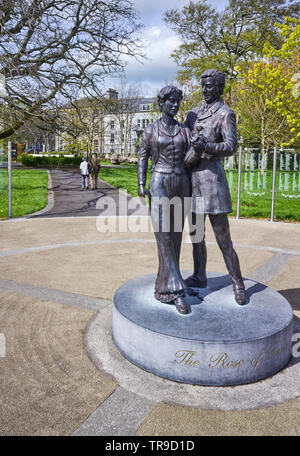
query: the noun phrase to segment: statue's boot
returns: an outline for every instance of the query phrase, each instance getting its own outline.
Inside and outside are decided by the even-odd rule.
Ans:
[[[227,267],[232,283],[236,302],[240,305],[246,304],[247,299],[245,290],[245,286],[242,277],[238,257],[235,251],[233,249],[233,255],[227,256],[225,253],[224,257],[225,263]]]
[[[197,274],[194,274],[185,279],[185,283],[187,287],[202,288],[206,288],[207,286],[207,279],[201,280],[202,279],[198,277]]]
[[[179,296],[175,298],[174,303],[178,312],[182,314],[187,314],[188,312],[188,307],[185,301],[184,300],[183,296]]]
[[[247,300],[245,289],[245,284],[244,286],[243,280],[235,280],[232,276],[231,278],[233,286],[233,290],[235,295],[235,298],[236,302],[240,305],[242,305],[246,304]]]
[[[188,287],[203,288],[207,287],[206,265],[207,261],[207,253],[206,244],[204,240],[202,242],[193,244],[193,253],[194,269],[194,273],[185,280],[186,286]]]

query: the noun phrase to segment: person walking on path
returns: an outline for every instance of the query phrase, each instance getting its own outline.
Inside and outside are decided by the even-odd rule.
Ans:
[[[92,154],[92,156],[88,162],[88,167],[90,183],[90,186],[92,190],[97,190],[98,176],[100,169],[100,164],[96,154]]]
[[[88,183],[89,175],[88,164],[87,159],[88,158],[84,157],[80,165],[80,170],[82,181],[82,185],[81,183],[82,190],[87,189],[88,191],[89,185],[89,181]]]

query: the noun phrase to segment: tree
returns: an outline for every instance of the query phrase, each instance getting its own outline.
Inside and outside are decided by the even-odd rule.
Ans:
[[[117,98],[108,100],[106,107],[106,119],[114,122],[114,131],[120,150],[121,156],[126,156],[130,154],[131,148],[133,124],[135,117],[142,99],[141,94],[141,88],[139,84],[131,83],[124,79],[122,79],[116,90]],[[108,124],[105,124],[104,129],[108,127]]]
[[[276,78],[278,74],[278,68],[271,66],[267,63],[261,61],[252,63],[245,73],[241,75],[242,79],[240,83],[236,88],[238,95],[234,108],[239,118],[238,128],[239,134],[243,137],[244,141],[260,147],[261,155],[261,174],[264,172],[265,153],[272,147],[282,143],[288,132],[288,125],[284,117],[278,113],[274,107],[269,104],[269,97],[276,97],[278,90],[283,88],[284,80],[278,78],[276,85],[272,84],[274,77]]]
[[[286,17],[284,23],[279,25],[280,33],[285,41],[280,49],[275,49],[270,43],[266,43],[264,50],[265,58],[269,60],[269,64],[278,69],[277,73],[271,72],[272,78],[271,83],[266,87],[267,92],[269,86],[273,87],[277,84],[277,89],[275,97],[268,95],[268,105],[276,110],[286,121],[289,126],[291,136],[291,140],[283,142],[282,146],[288,146],[300,140],[300,127],[299,104],[300,90],[299,92],[300,68],[300,19],[297,20],[293,18]]]
[[[202,92],[198,85],[193,82],[192,80],[188,79],[181,78],[179,81],[175,81],[170,85],[174,85],[179,88],[182,92],[183,98],[180,104],[179,110],[177,116],[177,120],[182,123],[184,123],[186,118],[189,111],[193,109],[199,104],[203,97]]]
[[[284,37],[285,41],[280,49],[276,49],[267,42],[264,48],[264,58],[258,62],[254,62],[245,70],[237,68],[240,73],[242,81],[240,89],[236,108],[240,115],[241,122],[239,126],[240,131],[246,139],[255,138],[261,144],[262,158],[266,149],[272,145],[281,144],[282,147],[294,144],[300,137],[299,94],[295,88],[295,75],[299,77],[300,63],[299,53],[300,37],[300,20],[286,17],[284,24],[279,25],[280,34]]]
[[[44,119],[40,118],[35,120],[35,122],[28,120],[10,139],[18,143],[21,142],[32,143],[34,151],[37,147],[37,144],[39,141],[45,145],[45,152],[47,152],[54,149],[54,142],[56,126],[56,116],[55,112],[44,112]]]
[[[179,73],[179,78],[199,80],[203,71],[209,68],[215,68],[223,72],[227,78],[228,103],[232,103],[231,97],[232,87],[238,75],[236,67],[240,62],[252,60],[262,55],[264,43],[270,40],[277,47],[280,43],[280,36],[274,23],[283,21],[285,14],[298,14],[295,5],[285,6],[285,2],[281,0],[229,0],[229,4],[220,14],[205,0],[192,1],[180,11],[175,9],[167,11],[165,15],[165,21],[181,38],[182,43],[172,55],[177,64],[181,65],[182,69]]]
[[[80,89],[83,95],[98,96],[103,79],[109,74],[121,71],[124,65],[122,59],[126,56],[134,56],[141,55],[137,36],[140,26],[136,21],[136,15],[130,0],[3,0],[0,12],[0,73],[5,76],[7,93],[6,104],[6,121],[1,124],[0,139],[9,137],[29,120],[34,121],[44,109],[50,110],[56,108],[56,104],[69,98],[75,90]]]

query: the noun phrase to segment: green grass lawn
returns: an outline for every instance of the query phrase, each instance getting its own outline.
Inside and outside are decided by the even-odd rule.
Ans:
[[[272,184],[272,171],[266,171],[263,176],[257,171],[248,172],[242,172],[241,181],[241,196],[240,217],[263,218],[269,219],[271,210]],[[276,171],[276,178],[275,209],[275,219],[284,221],[300,221],[300,172]],[[234,211],[232,215],[236,215],[237,187],[238,173],[235,171],[226,171],[231,193]]]
[[[241,197],[240,216],[246,218],[270,219],[271,205],[272,171],[265,172],[265,176],[261,176],[259,171],[248,172],[242,172],[241,187]],[[275,220],[300,221],[300,172],[282,172],[278,171],[276,178]],[[137,196],[137,170],[135,166],[134,167],[121,169],[115,168],[101,168],[99,177],[117,188],[123,189],[133,196]],[[237,187],[238,175],[237,171],[226,171],[227,177],[229,183],[234,211],[229,215],[236,216]],[[150,178],[150,168],[148,171],[148,183]]]
[[[104,180],[115,187],[126,191],[130,194],[134,196],[138,196],[137,179],[137,167],[132,165],[132,168],[126,168],[122,169],[118,168],[101,168],[99,175],[100,179]],[[150,177],[150,169],[148,175],[148,181]]]
[[[12,169],[12,217],[18,217],[35,212],[45,207],[47,203],[48,191],[48,175],[46,170],[24,170]],[[4,219],[8,217],[8,174],[7,169],[0,169],[0,219]]]

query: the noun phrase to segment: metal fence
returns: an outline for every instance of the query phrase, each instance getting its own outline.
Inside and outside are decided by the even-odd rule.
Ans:
[[[267,219],[272,221],[279,220],[291,220],[300,221],[300,155],[299,151],[292,149],[287,149],[275,148],[262,154],[260,150],[255,148],[250,148],[241,145],[236,156],[223,159],[233,202],[236,218],[245,217],[253,217]]]

